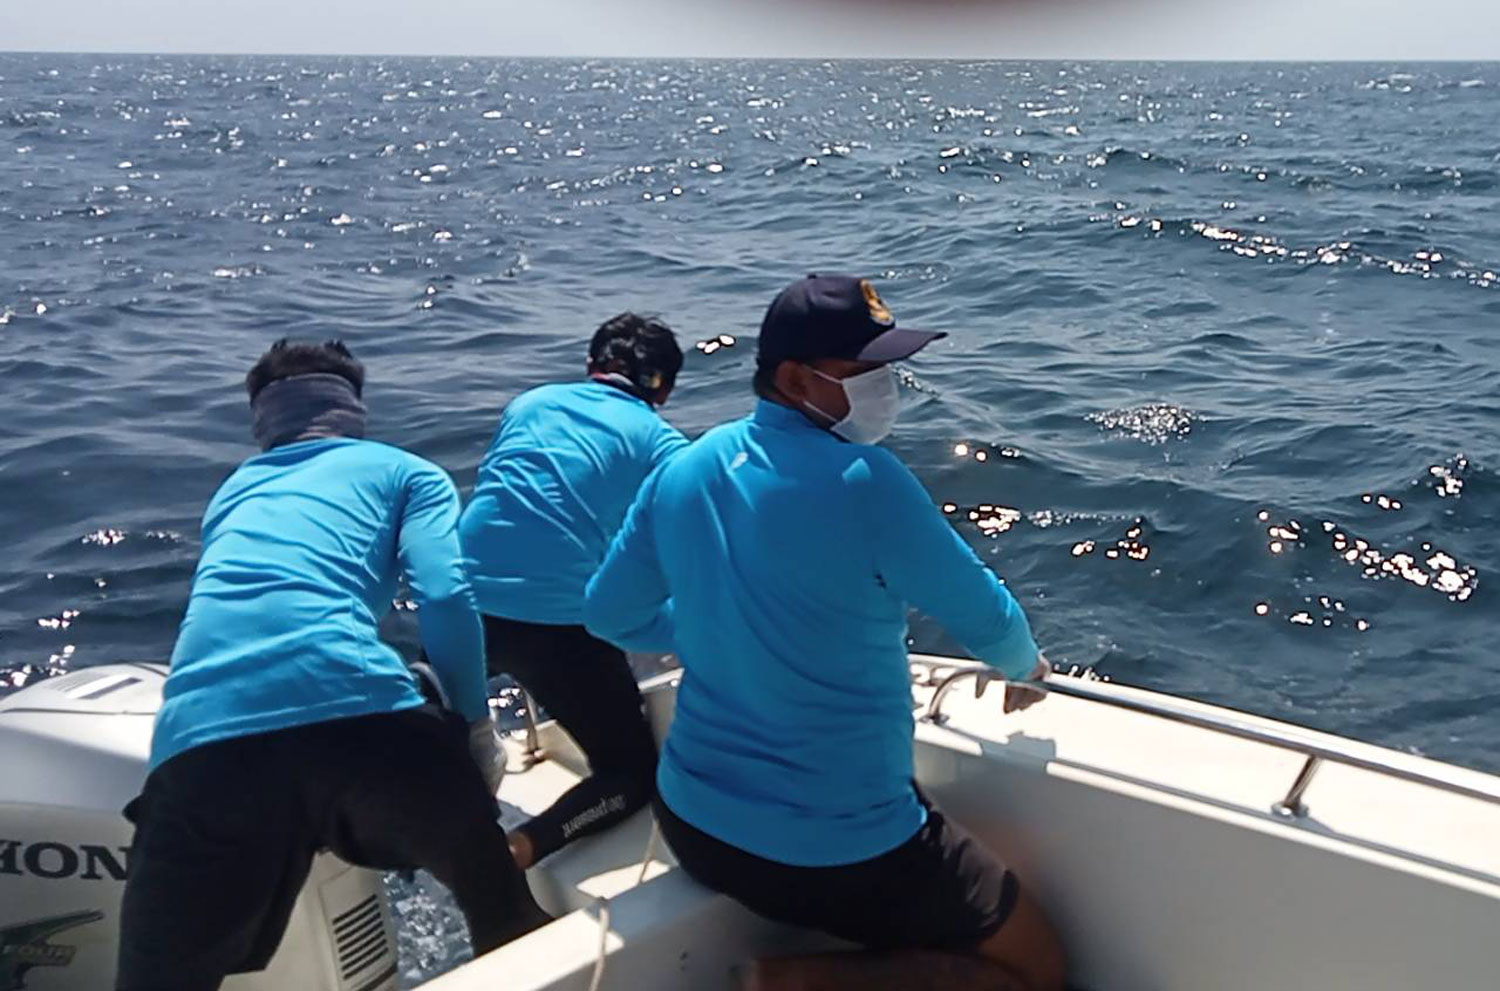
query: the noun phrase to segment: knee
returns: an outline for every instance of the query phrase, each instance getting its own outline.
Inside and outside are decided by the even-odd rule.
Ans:
[[[1057,934],[1049,929],[1045,936],[1037,939],[1026,965],[1030,986],[1037,991],[1065,991],[1068,985],[1068,966],[1065,952]]]
[[[1041,907],[1026,890],[1022,888],[1010,916],[1000,930],[980,947],[980,953],[1005,967],[1022,980],[1029,991],[1063,991],[1067,987],[1068,969],[1066,953],[1058,933]]]
[[[1039,941],[1034,954],[1030,970],[1032,986],[1038,991],[1065,991],[1068,985],[1068,969],[1066,955],[1056,933],[1051,933],[1050,939]]]

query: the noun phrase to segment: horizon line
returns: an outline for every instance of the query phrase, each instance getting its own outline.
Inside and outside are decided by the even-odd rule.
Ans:
[[[1024,62],[1047,63],[1078,62],[1200,64],[1278,64],[1297,65],[1395,63],[1406,64],[1500,64],[1500,56],[1478,58],[1450,56],[1411,57],[1356,56],[1333,56],[1321,58],[1260,56],[1231,56],[1211,58],[1097,56],[935,55],[811,55],[554,54],[378,52],[349,52],[319,51],[311,52],[203,50],[74,50],[40,49],[0,49],[0,56],[14,55],[199,57],[224,56],[263,58],[378,58],[487,59],[566,61],[612,60],[617,61],[661,61],[908,62]]]

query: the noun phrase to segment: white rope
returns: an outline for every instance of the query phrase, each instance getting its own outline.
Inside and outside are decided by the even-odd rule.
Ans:
[[[659,822],[652,816],[652,827],[642,861],[640,865],[640,872],[636,882],[636,886],[643,884],[646,878],[650,865],[655,858],[656,849],[661,835]]]
[[[608,947],[607,943],[611,919],[611,904],[609,898],[600,896],[595,901],[600,927],[598,953],[588,991],[600,991],[607,963]],[[660,838],[660,826],[653,816],[651,830],[642,860],[636,883],[637,887],[644,883],[651,864],[654,860],[656,851]]]
[[[600,926],[598,955],[589,987],[589,991],[597,991],[601,988],[606,966],[607,956],[607,939],[610,928],[610,899],[600,896],[596,901]]]

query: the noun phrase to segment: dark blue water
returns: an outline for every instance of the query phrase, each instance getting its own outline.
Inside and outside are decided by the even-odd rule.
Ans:
[[[733,334],[735,346],[693,351],[668,416],[691,435],[748,410],[755,325],[772,292],[804,271],[839,268],[873,276],[902,321],[953,332],[909,365],[907,409],[891,443],[1021,596],[1051,657],[1116,679],[1239,707],[1472,766],[1500,771],[1500,658],[1493,578],[1500,569],[1500,66],[461,61],[394,59],[0,56],[0,679],[16,685],[69,667],[168,654],[197,553],[196,520],[213,489],[250,449],[241,375],[268,342],[281,335],[343,336],[369,364],[373,434],[438,460],[467,485],[507,396],[579,372],[588,332],[625,307],[662,313],[689,342]],[[916,621],[918,648],[955,650],[938,628]],[[391,635],[412,644],[410,614],[396,614]]]

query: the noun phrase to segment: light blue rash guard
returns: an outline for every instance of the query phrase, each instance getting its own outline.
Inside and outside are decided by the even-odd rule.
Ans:
[[[584,591],[648,472],[688,444],[682,434],[664,421],[650,404],[616,387],[596,381],[541,386],[526,392],[509,402],[494,441],[480,467],[477,485],[460,523],[460,534],[480,610],[491,615],[537,624],[582,625]]]
[[[843,442],[791,409],[763,400],[752,416],[714,429],[648,479],[587,593],[587,626],[597,635],[636,650],[676,649],[685,670],[674,721],[659,764],[659,793],[675,813],[712,836],[761,857],[796,866],[834,866],[872,859],[910,839],[926,819],[913,787],[913,704],[905,639],[909,604],[938,620],[977,656],[1013,679],[1030,674],[1039,657],[1026,617],[1008,590],[949,524],[912,473],[885,448]]]
[[[399,711],[424,703],[416,681],[397,651],[379,639],[377,623],[389,610],[403,572],[417,604],[422,642],[457,711],[472,722],[487,712],[482,633],[470,586],[464,574],[457,533],[459,498],[450,478],[438,466],[397,448],[365,440],[326,438],[278,446],[243,463],[213,496],[203,520],[203,550],[173,656],[152,743],[152,768],[189,748],[219,740],[347,717]]]

